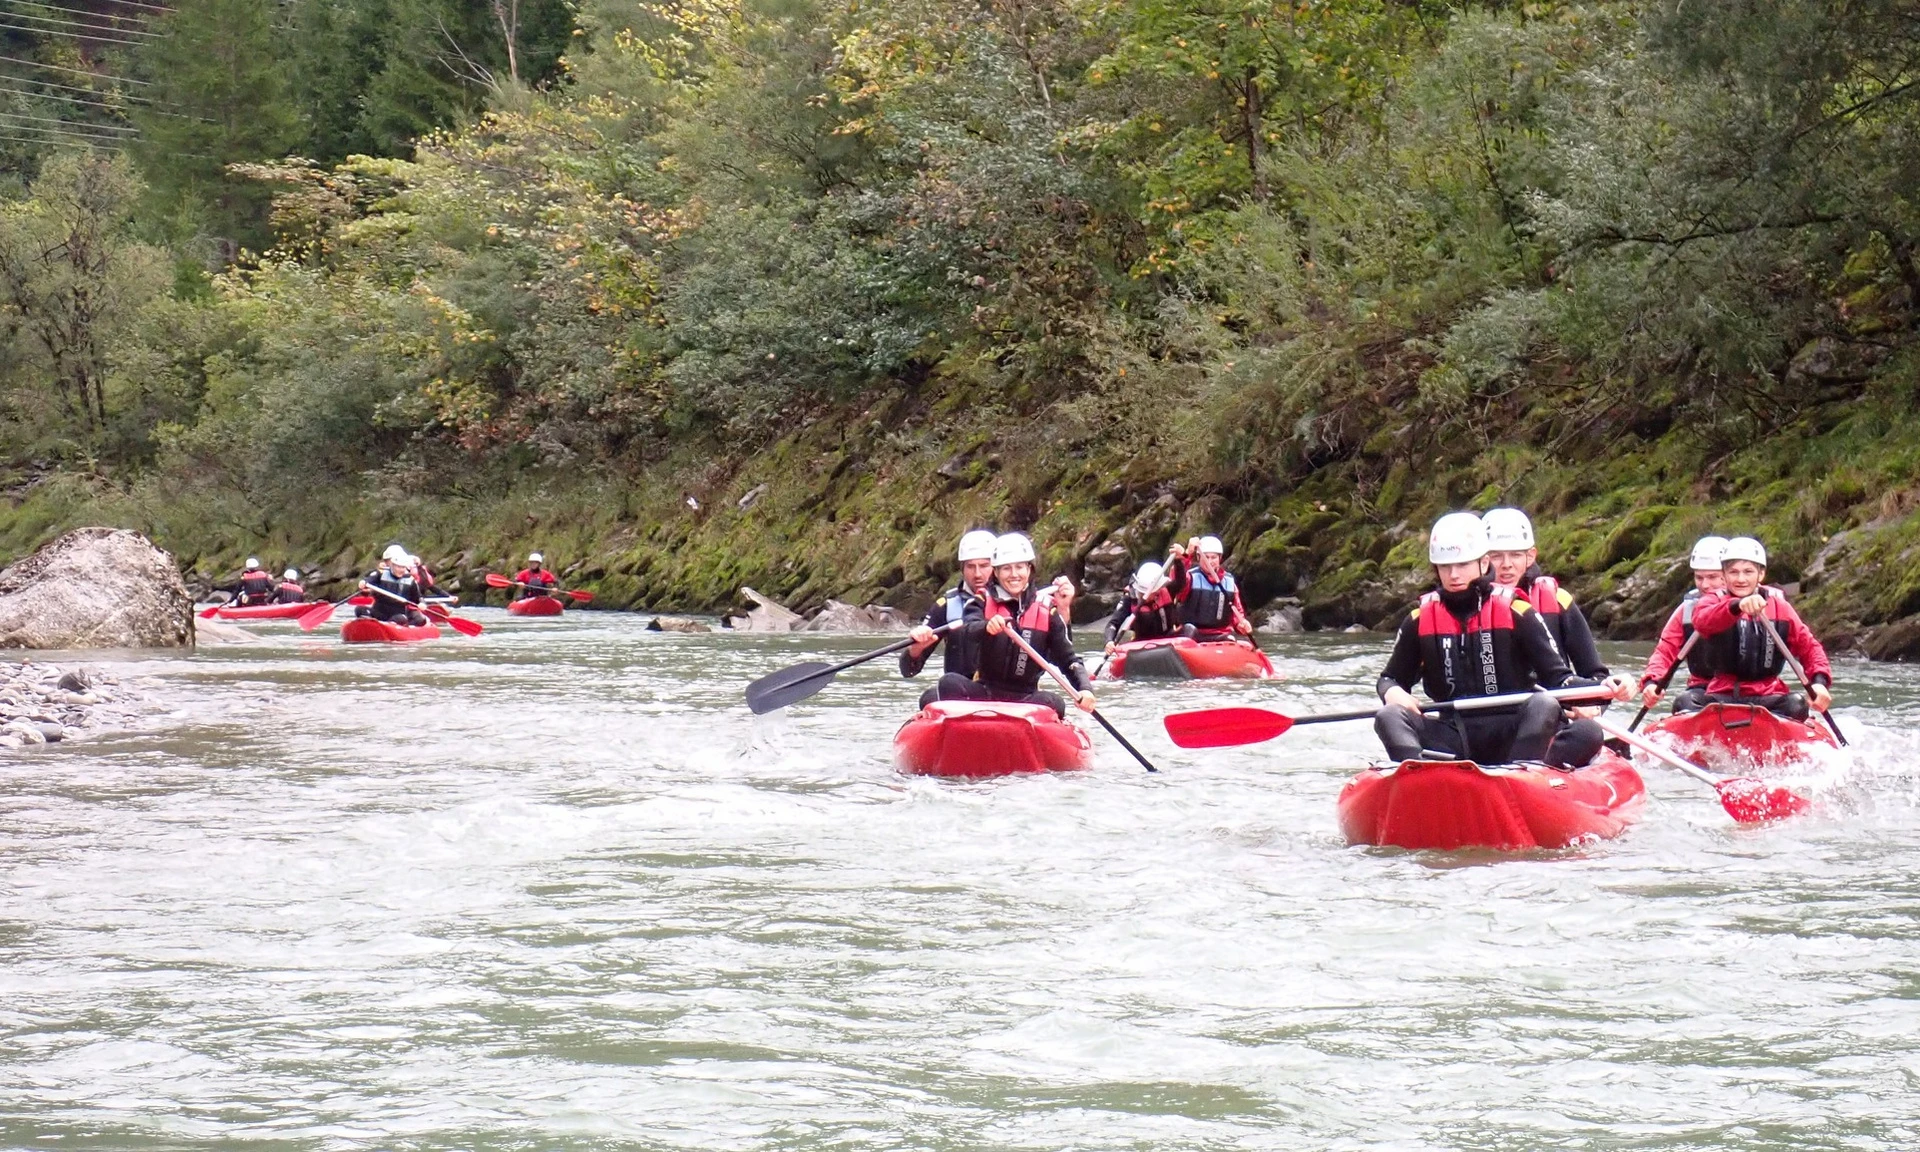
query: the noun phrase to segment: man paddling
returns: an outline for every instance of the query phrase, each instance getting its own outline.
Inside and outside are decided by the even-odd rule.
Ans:
[[[1235,634],[1251,635],[1253,628],[1245,613],[1235,577],[1224,569],[1224,546],[1218,537],[1210,535],[1191,540],[1185,549],[1176,543],[1170,551],[1167,588],[1173,601],[1179,605],[1184,634],[1201,641],[1223,641],[1233,639]]]
[[[260,560],[255,557],[248,557],[238,586],[237,601],[241,606],[258,606],[272,603],[275,585],[273,578],[263,567]]]
[[[274,602],[281,604],[296,604],[305,602],[306,596],[304,588],[299,581],[299,574],[296,569],[290,568],[284,571],[281,581],[274,590]]]
[[[1399,630],[1390,659],[1376,686],[1384,707],[1375,715],[1375,729],[1390,757],[1397,761],[1423,759],[1427,750],[1487,764],[1537,760],[1568,769],[1588,764],[1601,748],[1605,733],[1588,718],[1569,723],[1558,700],[1538,692],[1516,709],[1427,718],[1410,690],[1419,683],[1433,701],[1590,685],[1594,680],[1575,676],[1565,663],[1540,617],[1529,602],[1494,584],[1489,573],[1487,529],[1478,516],[1463,512],[1442,516],[1431,529],[1428,552],[1438,587],[1424,595]],[[1616,697],[1625,698],[1626,684],[1616,686]]]
[[[1643,707],[1652,708],[1662,696],[1662,682],[1667,679],[1682,651],[1686,651],[1688,678],[1686,687],[1674,697],[1671,708],[1674,713],[1696,712],[1704,707],[1711,674],[1709,646],[1698,641],[1688,645],[1695,632],[1694,617],[1702,597],[1720,592],[1725,585],[1722,567],[1727,539],[1710,534],[1697,540],[1688,559],[1694,586],[1687,592],[1664,626],[1639,683]]]
[[[993,577],[980,604],[968,607],[964,630],[979,647],[979,667],[971,680],[956,674],[943,675],[937,687],[939,699],[1046,704],[1063,717],[1066,703],[1058,694],[1037,688],[1044,671],[1009,635],[1015,631],[1070,680],[1076,690],[1075,705],[1091,713],[1096,706],[1087,671],[1073,650],[1069,626],[1053,604],[1057,583],[1037,591],[1032,584],[1035,555],[1031,541],[1017,533],[998,537],[992,557]]]
[[[979,609],[993,575],[993,553],[997,534],[987,530],[973,530],[962,535],[956,554],[962,570],[957,584],[929,609],[921,623],[910,632],[911,646],[900,654],[899,665],[902,678],[915,678],[924,667],[934,648],[944,643],[942,672],[970,680],[978,670],[978,641],[959,628],[950,634],[939,631],[951,623],[964,621],[969,608]],[[940,696],[938,683],[923,693],[919,704],[923,708]]]
[[[1568,666],[1579,676],[1600,681],[1612,675],[1600,656],[1589,625],[1571,593],[1541,570],[1532,522],[1522,510],[1503,506],[1489,510],[1482,519],[1488,533],[1490,573],[1495,584],[1514,590],[1517,597],[1524,598],[1542,620]]]
[[[1180,630],[1179,612],[1167,587],[1164,566],[1150,560],[1139,567],[1106,624],[1104,632],[1106,651],[1110,654],[1121,641],[1123,633],[1131,631],[1134,640],[1154,640],[1177,634]]]
[[[1708,702],[1759,705],[1791,719],[1807,720],[1810,706],[1823,712],[1831,705],[1831,668],[1826,652],[1779,588],[1764,585],[1767,557],[1763,544],[1751,537],[1735,537],[1726,543],[1722,565],[1725,587],[1723,592],[1703,597],[1694,613],[1694,625],[1709,653],[1714,671],[1705,695]],[[1804,670],[1811,698],[1790,690],[1780,677],[1787,660],[1763,621],[1769,622]]]
[[[411,556],[400,544],[392,544],[384,551],[379,566],[362,579],[359,589],[372,595],[372,603],[356,609],[356,616],[374,619],[387,624],[421,626],[427,624],[427,617],[416,607],[422,600],[421,587],[413,577],[410,564]]]
[[[545,567],[543,553],[533,552],[528,555],[527,567],[516,573],[512,579],[523,586],[515,599],[529,599],[542,596],[551,596],[558,583],[557,577]]]

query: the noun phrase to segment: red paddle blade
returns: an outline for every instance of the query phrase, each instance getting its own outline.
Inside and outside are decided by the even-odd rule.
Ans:
[[[1761,823],[1801,815],[1811,810],[1811,802],[1783,787],[1771,786],[1760,780],[1748,777],[1723,778],[1716,786],[1724,808],[1739,823]]]
[[[348,598],[345,602],[350,606],[358,607],[371,606],[375,599],[370,595],[362,594],[357,594]]]
[[[1167,714],[1163,721],[1173,744],[1183,748],[1201,748],[1235,746],[1261,742],[1282,735],[1294,725],[1292,717],[1262,709],[1238,707]]]
[[[586,603],[591,602],[594,598],[594,593],[582,591],[569,590],[565,594],[579,603]]]
[[[197,616],[201,619],[213,619],[219,610],[224,605],[214,604],[200,611]]]
[[[487,573],[484,578],[487,585],[494,588],[507,588],[513,586],[513,581],[501,575],[494,573]]]
[[[442,608],[430,604],[425,606],[426,614],[431,618],[452,628],[457,632],[468,637],[479,636],[483,631],[483,626],[473,621],[452,615]]]
[[[324,602],[316,605],[311,609],[296,619],[297,626],[304,631],[312,631],[328,621],[331,617],[336,605]]]

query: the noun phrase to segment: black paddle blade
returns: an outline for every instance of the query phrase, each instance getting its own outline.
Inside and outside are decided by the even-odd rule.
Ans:
[[[750,710],[755,714],[762,714],[794,704],[819,692],[834,679],[834,666],[823,662],[806,662],[779,670],[751,683],[745,691]]]

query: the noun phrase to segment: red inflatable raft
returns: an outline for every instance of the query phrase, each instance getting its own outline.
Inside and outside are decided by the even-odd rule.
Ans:
[[[1591,766],[1571,772],[1540,766],[1485,767],[1461,761],[1415,761],[1364,771],[1343,789],[1338,800],[1339,823],[1349,843],[1420,849],[1483,848],[1505,850],[1564,847],[1584,841],[1615,837],[1637,820],[1645,798],[1645,783],[1626,759],[1604,750]]]
[[[1111,680],[1126,678],[1270,678],[1275,671],[1266,655],[1248,643],[1237,641],[1198,642],[1183,636],[1120,643],[1100,673],[1100,679]]]
[[[548,617],[561,615],[564,610],[564,604],[559,598],[543,595],[515,600],[508,603],[507,610],[511,615],[529,617]]]
[[[1646,735],[1663,734],[1678,754],[1722,768],[1750,767],[1790,762],[1802,758],[1811,747],[1838,747],[1823,722],[1792,720],[1755,705],[1711,703],[1698,712],[1674,714],[1646,726]]]
[[[440,637],[440,629],[432,623],[421,626],[395,625],[367,618],[355,618],[344,623],[341,630],[342,641],[349,643],[396,643],[428,640]]]
[[[291,619],[299,617],[316,607],[315,603],[286,603],[251,606],[220,607],[215,613],[218,618],[224,620],[268,620]]]
[[[939,776],[982,777],[1086,768],[1090,755],[1090,740],[1084,731],[1063,721],[1046,704],[950,702],[938,701],[918,712],[899,729],[894,739],[896,760],[900,768],[908,773]]]

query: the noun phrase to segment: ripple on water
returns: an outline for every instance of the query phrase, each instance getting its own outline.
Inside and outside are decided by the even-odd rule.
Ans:
[[[1657,772],[1645,821],[1619,841],[1517,858],[1349,849],[1333,829],[1332,796],[1374,749],[1366,724],[1308,726],[1258,748],[1181,753],[1155,731],[1162,712],[1233,701],[1307,714],[1365,703],[1384,651],[1377,636],[1272,641],[1284,683],[1111,686],[1104,708],[1165,770],[1150,778],[1096,732],[1097,766],[1087,774],[973,784],[903,778],[890,770],[890,738],[915,692],[881,667],[854,671],[804,706],[754,719],[738,704],[744,683],[786,662],[863,650],[860,639],[658,635],[615,613],[522,624],[490,611],[482,638],[367,652],[273,628],[268,644],[128,664],[168,709],[139,730],[0,763],[1,1142],[11,1146],[422,1148],[626,1146],[672,1148],[1876,1149],[1920,1146],[1920,962],[1915,821],[1920,680],[1910,668],[1842,665],[1860,700],[1841,714],[1855,745],[1800,781],[1820,798],[1813,817],[1770,828],[1735,829],[1705,789]]]

